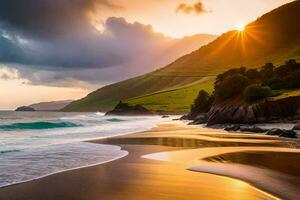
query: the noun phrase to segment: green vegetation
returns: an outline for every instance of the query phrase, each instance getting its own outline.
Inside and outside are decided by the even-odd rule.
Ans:
[[[250,83],[250,81],[247,77],[242,74],[234,74],[230,75],[229,73],[224,79],[219,76],[216,81],[215,84],[215,95],[217,100],[225,100],[234,96],[236,96],[240,94]]]
[[[277,100],[279,99],[288,98],[286,97],[300,96],[300,89],[296,89],[298,90],[291,90],[285,91],[287,90],[282,91],[278,91],[278,96],[277,96],[273,98]]]
[[[298,63],[294,60],[288,60],[285,64],[280,66],[276,68],[272,63],[268,63],[263,66],[259,69],[247,69],[244,67],[232,69],[225,72],[221,74],[216,78],[214,94],[217,101],[222,101],[236,97],[243,97],[244,100],[251,103],[274,95],[279,94],[278,90],[291,90],[300,88],[300,63]]]
[[[243,95],[244,99],[248,102],[254,102],[260,100],[260,99],[264,99],[268,97],[272,96],[272,91],[270,87],[266,86],[262,86],[258,84],[251,84],[253,85],[250,85],[244,90]]]
[[[294,60],[290,60],[286,62],[286,64],[279,67],[275,69],[271,67],[269,74],[264,83],[264,85],[269,85],[272,89],[277,90],[281,90],[286,89],[284,90],[300,88],[300,63],[298,63]]]
[[[213,91],[213,83],[215,79],[214,77],[210,77],[199,82],[195,84],[189,85],[185,87],[180,88],[151,94],[130,99],[125,101],[131,105],[135,105],[139,104],[151,110],[162,111],[173,112],[171,111],[180,112],[187,112],[190,110],[190,106],[198,94],[200,90],[204,90],[210,93]]]
[[[268,66],[259,72],[262,77],[257,76],[258,71],[252,70],[248,70],[256,66],[260,66],[271,61],[275,64],[279,65],[290,59],[300,59],[300,23],[296,20],[290,19],[300,19],[300,1],[295,1],[278,8],[264,15],[248,25],[243,32],[235,31],[231,31],[222,35],[214,41],[189,54],[182,57],[165,67],[161,69],[151,73],[104,87],[90,94],[86,97],[80,100],[74,102],[67,106],[63,111],[106,111],[112,109],[120,100],[127,101],[131,104],[137,103],[143,105],[149,109],[171,111],[187,111],[201,88],[190,89],[197,85],[200,80],[217,75],[229,69],[229,67],[245,66],[249,67],[243,75],[249,79],[251,83],[255,83],[271,87],[274,91],[277,83],[282,87],[282,82],[288,81],[288,84],[280,89],[296,88],[298,86],[291,84],[298,80],[298,75],[291,75],[284,79],[275,76],[276,80],[267,80],[262,83],[259,81],[263,78],[269,77]],[[258,78],[258,83],[254,80]]]
[[[214,101],[214,95],[211,95],[206,92],[207,91],[201,90],[198,95],[191,107],[191,111],[189,115],[191,115],[188,117],[194,118],[200,113],[204,113],[208,112],[212,105]]]

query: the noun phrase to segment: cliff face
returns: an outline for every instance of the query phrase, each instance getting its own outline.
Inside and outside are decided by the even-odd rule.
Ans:
[[[206,115],[207,125],[222,124],[230,123],[243,124],[262,123],[279,120],[289,120],[300,119],[300,95],[295,97],[290,97],[278,100],[270,99],[254,104],[250,105],[240,101],[232,101],[224,102],[221,104],[215,104],[209,111]]]

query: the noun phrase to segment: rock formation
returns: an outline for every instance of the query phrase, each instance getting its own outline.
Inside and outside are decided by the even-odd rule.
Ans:
[[[219,124],[227,124],[231,123],[236,124],[246,124],[261,123],[281,121],[295,120],[300,119],[299,113],[300,111],[300,96],[296,96],[294,97],[290,97],[277,100],[273,99],[267,99],[261,102],[253,104],[248,104],[241,101],[227,101],[220,104],[215,104],[206,115],[206,121],[208,126]]]
[[[18,107],[15,111],[26,111],[27,112],[34,111],[36,110],[32,108],[27,106],[20,106],[22,107]]]
[[[119,102],[119,103],[113,110],[106,113],[106,115],[121,115],[125,116],[138,115],[154,115],[154,113],[152,112],[140,105],[131,106],[126,103]]]

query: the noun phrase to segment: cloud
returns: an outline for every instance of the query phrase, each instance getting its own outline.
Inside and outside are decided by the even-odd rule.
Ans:
[[[191,13],[200,14],[209,12],[205,7],[203,3],[203,2],[200,1],[196,3],[191,5],[183,3],[179,4],[177,7],[176,12],[182,12],[188,14],[193,14]]]
[[[17,69],[11,68],[8,67],[4,65],[0,65],[0,79],[7,80],[15,79],[19,79],[19,74]]]
[[[9,1],[0,1],[0,62],[18,70],[20,77],[30,81],[33,84],[60,85],[74,85],[74,82],[84,82],[88,84],[102,84],[120,80],[154,70],[168,63],[177,57],[195,49],[187,48],[180,48],[180,52],[171,53],[174,46],[179,40],[167,37],[160,33],[155,32],[151,26],[142,24],[137,22],[129,23],[123,18],[111,17],[107,19],[103,25],[104,30],[100,33],[91,21],[91,15],[96,15],[104,9],[123,9],[117,5],[113,4],[108,0],[11,0]],[[163,57],[167,54],[172,54],[168,58]]]
[[[0,32],[0,63],[5,63],[10,64],[14,68],[16,65],[21,75],[26,78],[37,84],[60,84],[62,80],[65,84],[67,80],[81,80],[90,82],[90,83],[106,81],[112,81],[124,79],[130,76],[139,74],[154,68],[153,61],[147,63],[148,59],[153,59],[161,53],[163,49],[170,45],[173,40],[160,33],[156,33],[150,25],[145,25],[137,22],[133,23],[129,23],[123,18],[110,17],[105,21],[103,33],[98,32],[94,27],[90,27],[91,32],[87,30],[77,35],[73,35],[69,34],[70,30],[63,32],[59,36],[61,39],[53,37],[47,34],[43,35],[35,36],[36,33],[30,34],[30,29],[16,27],[13,29],[7,28]],[[134,61],[139,59],[139,62]]]
[[[59,39],[65,39],[72,36],[76,37],[85,36],[84,32],[89,32],[90,35],[94,31],[94,27],[89,22],[89,14],[97,11],[103,7],[114,9],[120,9],[121,7],[113,4],[108,0],[11,0],[7,1],[1,1],[0,6],[0,18],[2,26],[3,27],[12,31],[16,31],[26,37],[48,39],[58,40]]]

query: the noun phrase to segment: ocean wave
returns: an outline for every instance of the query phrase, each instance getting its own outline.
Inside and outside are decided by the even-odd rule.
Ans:
[[[63,128],[67,128],[78,127],[82,126],[81,124],[77,124],[70,122],[54,122],[40,121],[42,122],[37,122],[19,123],[15,123],[11,124],[3,125],[0,126],[0,130],[38,130],[44,129]]]
[[[110,118],[112,119],[108,119],[105,121],[114,122],[122,122],[127,120],[116,118]]]
[[[105,116],[105,113],[101,112],[96,112],[96,115],[99,116]]]
[[[22,150],[12,149],[10,150],[0,150],[0,154],[12,153],[16,152],[20,152]]]

